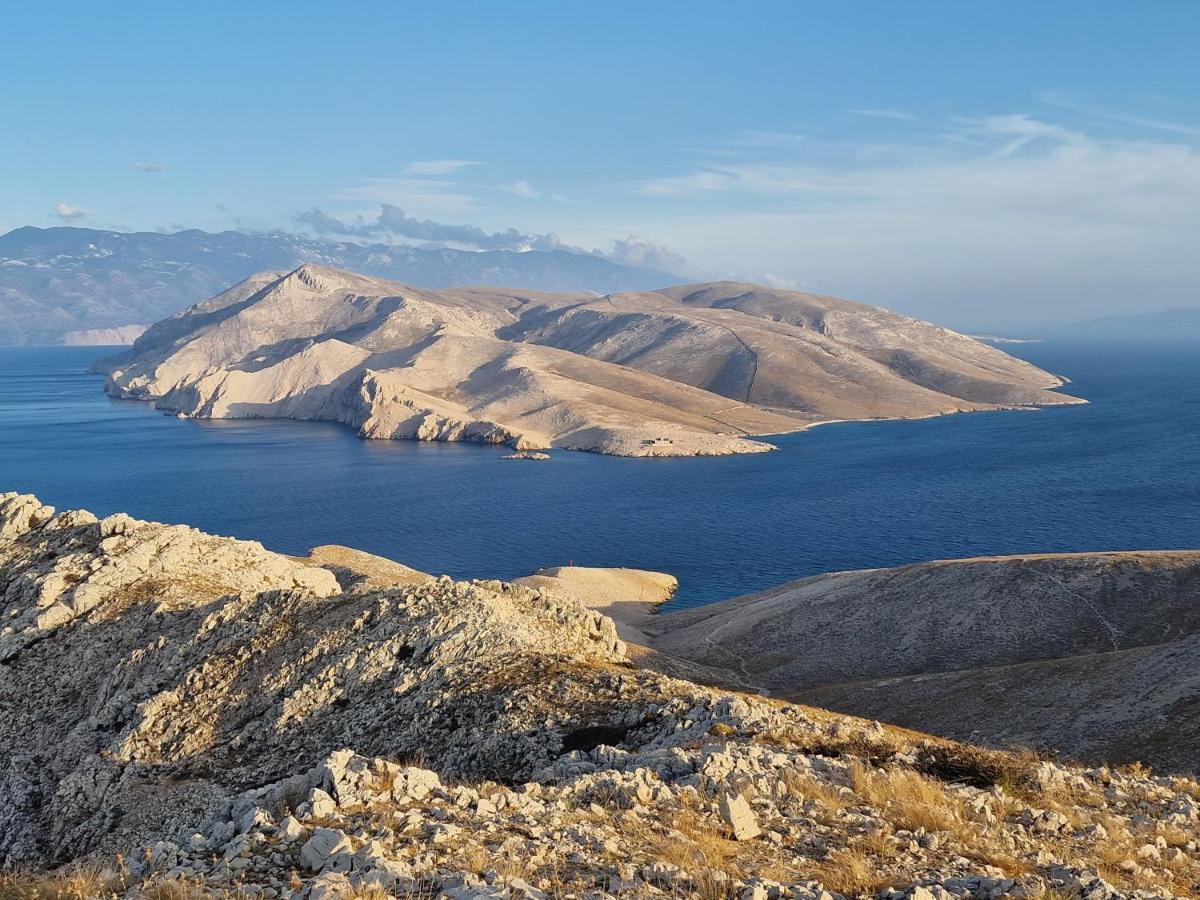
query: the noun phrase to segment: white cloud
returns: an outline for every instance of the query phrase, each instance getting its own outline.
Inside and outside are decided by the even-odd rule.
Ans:
[[[519,180],[510,184],[499,185],[500,189],[522,198],[535,198],[540,196],[541,192],[532,187],[526,180]]]
[[[683,256],[669,247],[642,239],[637,235],[630,235],[626,238],[613,240],[608,250],[593,252],[620,263],[638,268],[651,269],[676,273],[683,271],[687,268],[687,261]]]
[[[1013,322],[1078,317],[1111,310],[1197,303],[1200,291],[1200,152],[1190,140],[1103,135],[1025,114],[954,120],[925,127],[906,141],[851,147],[838,159],[833,154],[779,153],[768,159],[722,160],[635,185],[634,192],[659,204],[660,216],[643,223],[649,233],[668,234],[689,258],[748,279],[772,280],[876,302],[948,322]]]
[[[157,163],[142,162],[134,162],[132,166],[133,170],[144,173],[158,173],[165,170],[165,166]]]
[[[444,160],[427,160],[410,162],[403,167],[403,173],[413,175],[442,175],[451,174],[465,168],[480,165],[478,161],[446,159]]]
[[[90,210],[71,204],[63,202],[57,202],[54,208],[55,215],[64,220],[71,220],[80,219],[90,215]]]

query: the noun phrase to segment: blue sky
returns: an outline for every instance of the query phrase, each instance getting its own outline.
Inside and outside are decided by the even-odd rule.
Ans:
[[[853,297],[958,325],[1003,325],[1200,302],[1200,69],[1195,60],[1200,3],[908,3],[311,3],[62,3],[6,9],[1,77],[0,226],[65,224],[124,229],[323,228],[411,242],[412,219],[519,234],[490,242],[600,249],[620,259],[664,266],[698,278],[734,277]]]

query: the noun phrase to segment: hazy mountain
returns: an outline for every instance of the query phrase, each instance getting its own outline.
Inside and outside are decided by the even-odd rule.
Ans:
[[[1077,323],[1056,333],[1054,337],[1096,340],[1138,341],[1200,341],[1200,307],[1178,307],[1164,310],[1146,313],[1107,316]]]
[[[257,272],[314,263],[342,268],[429,288],[471,285],[490,285],[537,290],[607,292],[659,288],[683,280],[668,273],[622,266],[599,256],[558,251],[467,251],[339,242],[284,233],[248,234],[230,231],[213,234],[191,229],[175,233],[125,233],[70,227],[42,228],[22,227],[0,236],[0,344],[58,343],[67,332],[149,324],[200,301]]]
[[[365,437],[505,443],[520,449],[564,448],[631,456],[713,455],[771,449],[750,436],[794,431],[830,419],[905,418],[1003,407],[1080,402],[1053,391],[1063,380],[985,344],[934,325],[851,301],[730,282],[596,296],[485,288],[428,290],[307,264],[290,273],[265,272],[150,328],[127,353],[102,364],[110,373],[109,391],[198,418],[281,418],[334,420],[355,427]]]

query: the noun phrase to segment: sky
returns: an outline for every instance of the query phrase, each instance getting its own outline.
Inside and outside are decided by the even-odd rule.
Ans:
[[[77,3],[7,6],[0,69],[0,227],[69,225],[126,230],[283,230],[472,249],[564,246],[704,280],[731,278],[859,299],[958,327],[1003,328],[1200,303],[1200,4],[1192,2],[884,2],[438,3]]]

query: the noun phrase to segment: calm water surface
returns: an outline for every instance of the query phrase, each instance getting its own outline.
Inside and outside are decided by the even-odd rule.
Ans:
[[[108,399],[87,365],[109,351],[93,348],[0,348],[0,490],[28,491],[61,508],[84,507],[102,515],[117,511],[262,541],[268,548],[295,554],[321,543],[343,544],[391,557],[423,570],[461,577],[514,577],[553,564],[622,565],[672,572],[682,580],[677,605],[695,605],[825,571],[986,554],[1103,549],[1200,547],[1200,347],[1026,344],[1007,349],[1074,380],[1068,390],[1092,404],[1058,409],[964,415],[922,421],[836,424],[777,439],[776,453],[715,459],[631,460],[560,451],[547,463],[500,461],[503,449],[467,445],[361,441],[348,429],[329,424],[276,421],[204,422],[176,420],[143,403]]]

